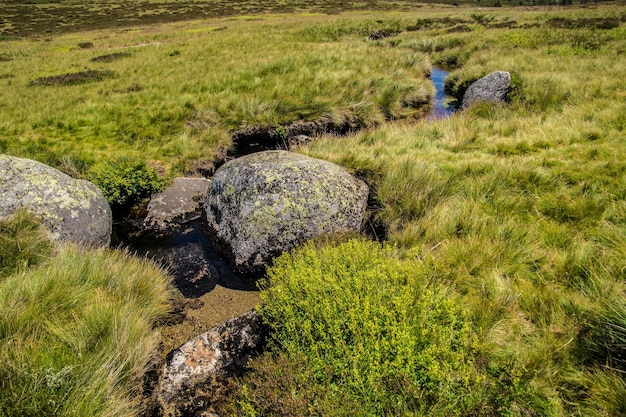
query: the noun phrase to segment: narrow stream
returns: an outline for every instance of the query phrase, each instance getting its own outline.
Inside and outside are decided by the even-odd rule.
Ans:
[[[216,252],[211,242],[202,231],[199,212],[196,219],[184,224],[173,236],[160,239],[125,239],[123,245],[130,251],[154,260],[168,269],[173,278],[173,283],[183,297],[176,308],[180,318],[163,329],[165,354],[195,336],[224,321],[241,314],[253,308],[261,302],[258,291],[253,283],[247,282],[232,271]],[[455,110],[454,104],[444,92],[444,82],[449,73],[438,68],[433,68],[431,78],[436,90],[432,111],[426,119],[431,120],[449,117]]]
[[[445,92],[445,80],[449,74],[448,72],[434,66],[431,73],[431,80],[434,85],[436,92],[433,105],[433,109],[428,117],[429,120],[440,119],[448,117],[454,113],[456,104]]]

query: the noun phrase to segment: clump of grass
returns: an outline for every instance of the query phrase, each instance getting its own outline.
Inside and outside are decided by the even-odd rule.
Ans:
[[[77,44],[80,49],[90,49],[94,47],[94,43],[92,42],[81,42]]]
[[[35,215],[24,210],[20,210],[12,216],[0,220],[0,284],[3,278],[19,271],[24,271],[30,267],[36,265],[45,260],[52,254],[53,246],[45,231],[40,225]]]
[[[0,280],[0,416],[60,415],[67,416],[135,416],[138,410],[143,377],[149,362],[157,352],[158,339],[152,325],[168,311],[169,280],[165,273],[146,260],[139,260],[119,251],[88,251],[70,246],[58,247],[56,255],[42,261],[50,246],[30,217],[22,212],[9,221],[3,221],[0,230],[3,257],[8,251],[13,266],[3,263],[3,275],[9,266],[12,271]],[[37,260],[40,264],[38,268],[24,269],[15,265],[24,264],[26,259],[32,267]],[[8,247],[6,243],[14,235],[18,241]]]
[[[64,74],[55,76],[43,77],[38,78],[29,82],[29,85],[34,86],[48,86],[61,85],[65,86],[70,85],[75,85],[101,81],[107,78],[112,78],[115,74],[115,72],[108,70],[88,70],[84,71]]]

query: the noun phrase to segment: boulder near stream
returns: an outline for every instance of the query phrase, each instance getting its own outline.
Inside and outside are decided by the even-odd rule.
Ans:
[[[0,155],[0,217],[11,215],[20,208],[24,208],[38,215],[53,239],[78,243],[93,246],[109,246],[112,229],[112,215],[109,205],[98,188],[88,181],[75,179],[57,170],[36,161],[4,155]]]
[[[466,109],[475,103],[484,101],[491,102],[508,102],[511,85],[511,76],[509,72],[501,71],[495,71],[481,78],[470,85],[466,91],[463,97],[461,108]]]
[[[218,248],[238,272],[248,275],[260,274],[271,259],[293,248],[296,244],[325,233],[345,231],[360,231],[367,203],[368,186],[335,164],[288,151],[266,151],[245,156],[228,162],[216,171],[204,204],[209,236]]]

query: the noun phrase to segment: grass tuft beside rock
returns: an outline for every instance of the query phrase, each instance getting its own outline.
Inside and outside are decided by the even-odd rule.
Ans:
[[[165,273],[146,260],[135,259],[124,253],[110,250],[88,251],[72,246],[60,247],[51,255],[51,244],[29,215],[21,213],[14,217],[0,221],[0,243],[3,251],[0,280],[0,416],[22,417],[38,415],[88,416],[134,416],[138,412],[144,374],[149,363],[157,353],[158,337],[153,326],[168,310],[169,280]],[[12,245],[5,244],[15,236],[18,240]]]

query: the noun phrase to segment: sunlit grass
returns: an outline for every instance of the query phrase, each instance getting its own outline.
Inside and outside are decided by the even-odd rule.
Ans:
[[[486,401],[497,415],[535,413],[542,415],[623,415],[623,396],[624,286],[626,235],[623,199],[626,186],[626,134],[624,130],[626,65],[614,55],[626,48],[626,38],[623,26],[609,30],[565,29],[488,30],[435,36],[431,42],[442,44],[455,37],[458,51],[471,51],[451,77],[459,86],[465,78],[473,80],[494,70],[510,70],[517,81],[510,105],[479,104],[448,119],[398,126],[392,124],[343,139],[329,137],[310,144],[300,152],[343,164],[373,184],[381,208],[377,215],[387,227],[389,240],[405,249],[407,255],[421,260],[431,278],[462,295],[462,304],[472,308],[482,345],[488,388]],[[398,47],[424,45],[418,33],[403,33]],[[539,21],[552,16],[517,14],[512,18]],[[609,9],[600,9],[589,17],[603,16]],[[600,44],[585,44],[585,40],[604,39]]]
[[[138,156],[184,170],[197,159],[209,158],[230,145],[230,131],[253,127],[275,127],[299,120],[331,119],[357,126],[378,124],[386,119],[416,116],[424,112],[433,90],[424,77],[431,65],[423,53],[385,48],[366,39],[371,31],[389,24],[400,25],[398,19],[380,23],[368,18],[314,21],[317,17],[304,16],[268,22],[223,20],[141,27],[133,29],[59,36],[43,41],[17,41],[0,43],[0,51],[13,59],[0,66],[0,73],[8,76],[0,82],[5,98],[0,123],[0,151],[33,158],[64,168],[63,160],[74,159],[74,165],[88,166],[103,158]],[[81,77],[80,85],[28,85],[41,78],[49,84],[71,78]],[[106,80],[88,76],[94,71],[106,72]],[[94,45],[86,49],[78,46],[88,43]]]
[[[70,246],[59,247],[52,255],[51,245],[32,217],[22,212],[16,218],[0,220],[0,240],[4,252],[0,262],[0,415],[9,417],[43,415],[84,416],[136,416],[142,393],[142,381],[150,361],[157,355],[158,334],[153,327],[157,319],[167,313],[170,294],[166,274],[146,260],[132,259],[128,254],[107,250],[88,251]],[[16,245],[8,246],[4,242],[17,232]]]

